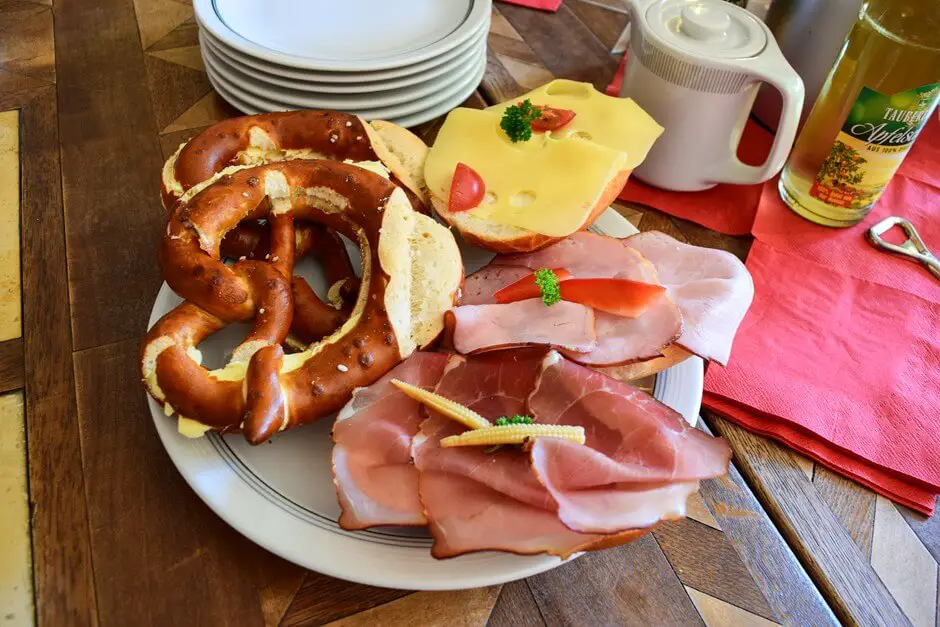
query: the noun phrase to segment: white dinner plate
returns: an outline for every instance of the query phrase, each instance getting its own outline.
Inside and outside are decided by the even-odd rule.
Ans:
[[[485,54],[479,61],[477,66],[461,80],[451,86],[450,90],[444,90],[429,97],[393,106],[373,108],[349,108],[343,110],[360,115],[367,120],[382,119],[393,121],[404,119],[415,119],[415,116],[438,110],[445,103],[455,102],[458,104],[470,96],[482,80],[486,67],[486,59]],[[222,96],[237,108],[247,113],[293,110],[300,107],[286,103],[248,93],[214,71],[211,65],[207,65],[206,70],[211,83]],[[436,115],[431,115],[424,120],[432,119]]]
[[[369,585],[420,590],[460,589],[499,584],[547,571],[563,562],[551,556],[518,556],[490,551],[437,561],[430,556],[431,539],[423,529],[391,528],[352,532],[338,527],[339,510],[332,481],[330,458],[332,417],[279,435],[269,444],[252,447],[240,435],[220,436],[214,433],[192,441],[176,433],[176,419],[166,417],[158,404],[148,397],[152,418],[170,458],[196,493],[227,523],[254,542],[289,561],[324,574]],[[695,356],[657,375],[654,395],[695,425],[702,397],[703,361]],[[207,367],[218,367],[247,331],[247,325],[232,325],[200,345]],[[621,238],[636,230],[617,212],[608,209],[591,229]],[[151,314],[149,327],[182,301],[164,284],[159,292]],[[313,261],[305,260],[296,268],[322,296],[327,288],[323,274]],[[485,264],[493,254],[461,243],[467,273]],[[358,251],[349,246],[354,263],[358,260]]]
[[[265,0],[194,0],[194,7],[200,22],[214,35],[232,47],[251,56],[288,66],[316,70],[349,71],[370,71],[400,67],[436,57],[465,42],[491,14],[491,0],[399,0],[395,2],[376,2],[372,0]]]
[[[347,72],[339,71],[317,71],[293,67],[275,63],[249,55],[230,46],[214,35],[200,23],[200,34],[213,45],[214,49],[227,57],[262,73],[285,79],[323,83],[339,86],[394,82],[396,87],[412,84],[418,75],[437,70],[442,65],[453,62],[456,58],[464,55],[471,49],[481,45],[481,41],[487,38],[491,18],[487,18],[467,40],[445,53],[417,63],[384,70]]]
[[[250,94],[294,107],[339,110],[353,110],[366,108],[385,107],[413,102],[441,93],[448,94],[462,81],[485,61],[486,48],[483,46],[464,59],[449,73],[421,84],[394,90],[375,92],[363,91],[356,94],[325,94],[299,86],[288,88],[263,82],[241,72],[213,52],[208,46],[203,46],[203,57],[206,64],[221,78],[233,87]]]
[[[359,94],[369,92],[380,93],[423,84],[450,73],[481,48],[485,46],[485,30],[468,42],[469,46],[460,48],[455,55],[423,71],[386,80],[336,83],[308,79],[300,72],[285,72],[278,66],[265,66],[266,69],[260,69],[233,54],[204,30],[200,30],[200,44],[203,51],[209,50],[220,61],[254,80],[271,85],[323,94]],[[343,72],[344,79],[349,77]]]

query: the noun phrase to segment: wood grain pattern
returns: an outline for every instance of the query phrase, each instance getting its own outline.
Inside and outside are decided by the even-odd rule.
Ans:
[[[418,625],[430,627],[483,627],[499,592],[499,586],[449,592],[417,592],[406,597],[329,624],[334,627],[385,627],[401,625]]]
[[[566,4],[562,4],[557,13],[553,14],[530,10],[514,5],[501,5],[499,10],[516,30],[525,33],[524,38],[537,55],[546,69],[554,75],[592,83],[601,90],[606,86],[617,67],[617,60],[607,52],[592,31],[588,29]]]
[[[34,624],[28,490],[25,432],[24,405],[22,392],[0,395],[0,624],[18,625],[24,627]]]
[[[139,337],[75,353],[74,363],[86,478],[89,484],[88,513],[92,534],[101,625],[261,625],[268,622],[264,609],[279,606],[270,596],[263,597],[259,591],[274,592],[290,598],[300,582],[303,570],[269,553],[238,534],[210,511],[187,485],[168,459],[152,423],[140,388],[136,359]]]
[[[866,488],[819,465],[813,476],[813,483],[823,499],[840,520],[865,557],[871,559],[875,515],[875,494]]]
[[[138,336],[142,332],[151,304],[152,288],[159,283],[159,270],[153,262],[154,243],[163,219],[159,198],[159,173],[162,162],[147,79],[133,7],[125,0],[100,0],[91,11],[85,3],[75,0],[59,0],[54,4],[59,80],[68,87],[59,91],[58,103],[61,122],[62,185],[68,226],[69,266],[74,344],[76,350]],[[96,158],[88,158],[88,150],[93,150]]]
[[[24,369],[35,595],[39,625],[95,625],[97,613],[80,446],[73,387],[69,293],[66,278],[65,227],[60,182],[58,130],[54,91],[49,88],[21,109],[22,139],[22,216],[24,232],[22,254]]]
[[[0,394],[23,387],[24,381],[24,349],[22,337],[14,340],[10,340],[0,343]]]
[[[747,451],[747,455],[736,455],[736,463],[773,519],[807,568],[814,581],[823,591],[840,620],[853,624],[907,624],[908,620],[839,520],[826,505],[786,449],[771,441],[751,433],[717,416],[706,414],[711,427],[729,442],[734,450]]]
[[[20,223],[20,182],[19,163],[20,159],[19,124],[19,111],[12,110],[0,112],[0,342],[21,337],[21,320]]]
[[[547,625],[702,625],[702,620],[668,561],[653,536],[647,535],[628,545],[586,555],[570,563],[529,579],[532,592]]]
[[[546,624],[544,620],[527,581],[516,581],[508,583],[503,586],[489,619],[488,623],[489,627],[527,627]]]
[[[659,526],[653,533],[658,543],[683,584],[768,619],[775,619],[774,614],[734,549],[725,539],[722,532],[693,521],[686,519]]]
[[[351,583],[309,571],[281,622],[283,627],[299,627],[303,625],[322,624],[337,620],[395,600],[411,594],[411,591],[390,589]]]

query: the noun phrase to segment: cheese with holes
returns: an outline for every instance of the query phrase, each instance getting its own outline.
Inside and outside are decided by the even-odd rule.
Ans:
[[[612,179],[625,169],[626,156],[624,152],[573,137],[558,139],[547,133],[535,133],[529,141],[513,143],[500,128],[500,115],[489,111],[459,108],[449,114],[426,161],[425,176],[429,190],[439,198],[447,200],[456,164],[463,163],[478,173],[484,181],[487,193],[483,202],[471,211],[478,217],[498,223],[521,228],[554,237],[565,237],[582,227]]]
[[[589,83],[560,79],[556,79],[524,95],[486,109],[500,115],[508,107],[529,98],[533,105],[542,105],[575,111],[576,115],[567,125],[551,133],[557,138],[579,137],[627,153],[627,168],[632,170],[642,162],[655,141],[663,133],[663,128],[632,99],[612,97],[598,91]]]

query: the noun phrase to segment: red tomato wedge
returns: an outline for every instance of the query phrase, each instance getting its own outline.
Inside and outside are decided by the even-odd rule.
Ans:
[[[541,297],[541,291],[535,281],[535,274],[533,273],[501,289],[494,294],[494,298],[498,304],[504,304],[528,299]],[[559,281],[564,281],[571,278],[571,274],[564,268],[552,269]]]
[[[623,279],[605,278],[574,278],[560,282],[560,295],[563,300],[577,303],[619,316],[631,318],[639,317],[647,308],[658,300],[666,291],[666,287]]]
[[[575,111],[566,109],[557,108],[546,106],[539,106],[542,115],[531,123],[532,130],[540,132],[557,130],[571,121],[576,115]]]
[[[462,163],[458,163],[453,177],[449,195],[448,210],[452,212],[466,211],[476,207],[484,200],[486,188],[483,180],[478,173],[468,166]]]

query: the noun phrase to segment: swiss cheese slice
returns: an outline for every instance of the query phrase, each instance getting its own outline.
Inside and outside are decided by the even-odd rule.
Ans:
[[[587,219],[612,179],[625,169],[626,156],[624,152],[573,137],[559,139],[548,133],[535,133],[529,141],[513,143],[500,128],[500,115],[491,111],[457,108],[449,114],[428,156],[425,166],[426,183],[432,194],[447,201],[456,164],[463,163],[478,173],[485,183],[487,194],[483,202],[471,211],[476,217],[554,237],[564,237],[578,230]]]
[[[575,111],[576,115],[572,121],[551,134],[556,138],[578,137],[627,153],[627,169],[633,169],[643,161],[655,141],[663,133],[663,128],[632,99],[611,97],[596,90],[591,84],[561,79],[556,79],[526,94],[487,109],[501,115],[507,107],[527,99],[534,105],[542,105]]]

